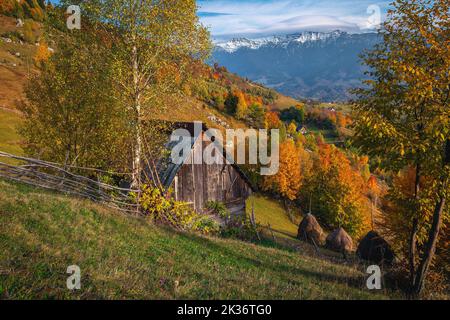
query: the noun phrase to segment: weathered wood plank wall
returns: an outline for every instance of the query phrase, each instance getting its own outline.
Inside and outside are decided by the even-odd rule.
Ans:
[[[199,139],[194,145],[190,156],[182,166],[177,174],[176,185],[171,186],[177,188],[176,193],[178,196],[177,200],[191,203],[197,211],[202,212],[207,201],[219,201],[236,207],[236,201],[245,205],[245,200],[251,193],[251,188],[247,181],[241,176],[234,166],[227,164],[216,164],[210,165],[204,164],[193,164],[192,159],[197,157],[201,157],[203,150],[207,147],[207,143],[203,143],[203,148],[200,148],[201,144]]]

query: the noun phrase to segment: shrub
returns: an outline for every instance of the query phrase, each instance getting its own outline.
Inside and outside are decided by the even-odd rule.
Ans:
[[[199,81],[194,84],[196,85],[191,86],[192,95],[202,101],[208,101],[210,97],[210,94],[208,88],[207,83],[203,81]]]
[[[142,189],[142,193],[139,199],[139,203],[146,215],[155,221],[161,223],[166,224],[178,230],[193,231],[199,232],[205,234],[216,234],[220,232],[220,226],[216,221],[209,217],[199,214],[193,210],[189,204],[183,202],[175,201],[170,195],[170,191],[166,194],[158,188],[155,188],[145,184]]]
[[[213,97],[215,107],[218,109],[222,111],[225,109],[225,100],[223,96],[219,94]]]
[[[248,109],[247,122],[250,126],[254,128],[263,129],[265,126],[265,110],[261,105],[257,103],[253,103]]]
[[[224,103],[226,112],[229,114],[233,115],[236,113],[238,102],[239,104],[239,98],[233,94],[231,93],[229,93]]]
[[[36,38],[33,32],[33,23],[30,21],[28,20],[24,22],[23,29],[23,40],[34,45]]]
[[[223,219],[227,219],[230,217],[230,213],[224,204],[220,202],[214,201],[208,201],[206,204],[206,208],[211,211],[218,216]]]
[[[280,119],[288,123],[295,121],[299,127],[300,126],[303,125],[305,118],[304,110],[303,110],[302,106],[293,106],[289,108],[281,111],[280,115]]]
[[[194,215],[193,211],[187,204],[173,200],[172,198],[164,194],[159,188],[155,188],[145,184],[142,189],[142,193],[139,199],[139,204],[148,216],[156,221],[166,223],[178,229],[186,229],[186,227],[192,224]]]
[[[232,215],[223,203],[214,201],[210,201],[206,203],[206,208],[212,211],[216,215],[222,219],[223,219],[225,223],[224,226],[219,229],[223,237],[235,238],[243,240],[252,241],[256,240],[257,236],[257,231],[260,226],[254,226],[251,222],[246,215]]]
[[[195,219],[191,227],[191,230],[194,231],[199,232],[203,234],[219,234],[221,231],[221,227],[219,223],[215,220],[212,218],[208,216],[203,216],[199,215],[197,219]]]
[[[258,238],[258,233],[260,228],[259,224],[253,225],[247,215],[231,215],[226,224],[224,228],[222,228],[221,234],[223,237],[232,238],[238,239],[246,241],[256,241]]]
[[[213,217],[197,213],[193,210],[189,204],[177,201],[172,198],[170,190],[166,193],[162,192],[159,188],[155,188],[148,185],[144,185],[139,200],[139,204],[149,218],[156,222],[168,225],[178,230],[197,232],[208,235],[217,235],[251,241],[256,240],[257,236],[257,227],[252,224],[245,214],[242,216],[238,215],[234,216],[230,214],[228,210],[224,204],[219,202],[211,201],[207,203],[206,207],[225,222],[223,226]]]

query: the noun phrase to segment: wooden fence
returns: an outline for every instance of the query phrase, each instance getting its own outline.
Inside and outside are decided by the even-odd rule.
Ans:
[[[29,158],[17,156],[0,151],[0,177],[11,180],[35,186],[60,192],[89,199],[93,201],[101,203],[111,208],[129,213],[136,213],[139,207],[133,199],[132,194],[139,195],[140,191],[131,189],[117,187],[80,175],[76,174],[70,171],[81,172],[90,170],[90,176],[94,176],[99,173],[104,173],[104,171],[88,168],[83,168],[71,166],[63,166],[55,163]],[[16,165],[4,163],[3,159],[9,159],[17,163]]]

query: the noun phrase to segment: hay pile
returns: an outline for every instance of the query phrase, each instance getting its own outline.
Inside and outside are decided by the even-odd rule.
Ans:
[[[375,263],[379,265],[385,264],[390,265],[394,262],[395,254],[388,243],[377,233],[374,231],[370,231],[361,241],[356,252],[359,258],[368,261]]]
[[[319,224],[314,216],[309,213],[302,221],[299,226],[298,231],[297,239],[301,240],[317,245],[321,245],[324,240],[324,235],[323,230]]]
[[[352,239],[345,230],[341,227],[342,228],[337,229],[327,236],[326,241],[326,247],[331,250],[339,252],[344,254],[344,257],[345,255],[353,250],[353,241]]]

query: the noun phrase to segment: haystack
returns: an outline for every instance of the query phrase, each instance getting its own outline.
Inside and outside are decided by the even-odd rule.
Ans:
[[[341,227],[337,229],[327,236],[326,241],[326,247],[331,250],[343,253],[345,255],[353,250],[353,241],[352,239],[345,230]]]
[[[375,263],[379,265],[384,264],[391,265],[395,259],[395,255],[389,244],[377,233],[374,231],[370,231],[360,242],[357,250],[357,254],[360,259],[366,260]]]
[[[308,214],[302,221],[299,226],[298,231],[297,239],[299,239],[316,245],[320,245],[323,243],[324,237],[323,229],[322,229],[317,220],[312,214]]]

